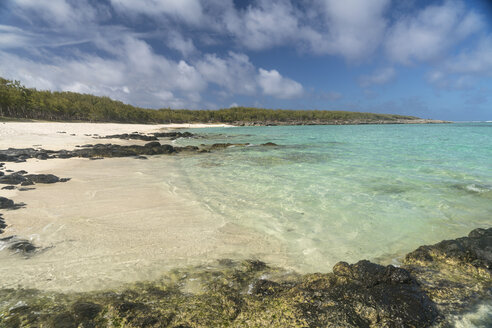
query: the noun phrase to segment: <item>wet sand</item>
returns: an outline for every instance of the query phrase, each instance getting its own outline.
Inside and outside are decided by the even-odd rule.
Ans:
[[[51,173],[61,177],[72,178],[69,182],[46,185],[36,183],[34,191],[0,190],[0,195],[27,204],[24,208],[13,211],[3,211],[8,226],[2,237],[14,235],[30,240],[42,250],[28,258],[4,250],[0,251],[0,287],[21,287],[61,291],[84,291],[115,287],[126,282],[154,279],[167,270],[179,266],[212,263],[215,259],[230,258],[261,258],[267,261],[271,256],[281,257],[284,252],[283,247],[278,241],[243,227],[228,223],[222,218],[200,204],[189,190],[177,189],[172,182],[180,178],[172,155],[152,156],[147,161],[128,158],[107,159],[94,161],[86,159],[52,159],[44,161],[31,159],[24,163],[6,163],[6,167],[15,171],[23,169],[31,173]],[[64,139],[70,140],[64,145],[72,144],[69,133],[53,135],[56,131],[47,131],[43,140],[51,139],[51,146],[55,146]],[[16,135],[23,140],[23,144],[8,144],[16,148],[25,147],[29,140],[33,144],[39,143],[25,135]],[[105,134],[141,131],[133,127],[129,130],[113,129]],[[8,148],[2,139],[0,149]],[[10,134],[13,141],[16,134]]]

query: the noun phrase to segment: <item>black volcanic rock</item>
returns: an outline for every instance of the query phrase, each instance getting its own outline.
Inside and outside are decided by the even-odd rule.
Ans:
[[[14,203],[14,201],[4,197],[0,197],[0,209],[5,209],[14,210],[22,207],[25,205],[22,203]]]
[[[7,226],[4,219],[3,218],[1,213],[0,216],[0,233],[1,235],[4,231],[4,230]]]
[[[133,140],[137,140],[148,141],[157,140],[157,136],[150,136],[142,134],[136,133],[124,133],[126,134],[121,134],[109,135],[102,137],[98,137],[98,139],[112,139],[110,138],[116,139]]]
[[[452,240],[445,240],[431,246],[421,246],[416,250],[406,255],[405,260],[405,264],[411,264],[418,263],[422,265],[427,265],[434,262],[450,266],[456,266],[468,271],[489,277],[492,275],[492,228],[486,229],[479,228],[474,230],[469,233],[468,237],[464,237]]]
[[[450,314],[459,313],[469,305],[470,301],[482,297],[491,297],[492,285],[492,228],[484,229],[479,228],[470,232],[468,236],[451,240],[444,240],[434,245],[422,246],[406,255],[404,262],[406,268],[416,279],[432,300],[436,303],[443,313]]]
[[[9,250],[27,255],[32,253],[36,251],[39,247],[34,246],[31,242],[25,239],[19,238],[16,236],[8,236],[10,237],[0,238],[0,243],[3,243],[6,247]]]
[[[32,185],[35,183],[39,183],[48,184],[59,182],[65,182],[71,180],[68,178],[60,178],[52,174],[25,174],[28,172],[22,171],[18,172],[15,172],[11,174],[2,176],[0,178],[0,184],[18,185],[19,184],[23,186],[27,186]]]
[[[14,201],[13,201],[9,199],[4,197],[0,197],[0,209],[9,209],[13,207],[14,207]]]
[[[18,149],[10,148],[6,150],[0,150],[0,161],[11,162],[20,162],[24,161],[29,158],[47,159],[50,158],[50,154],[54,153],[54,151],[48,150],[36,149],[30,148]]]
[[[20,184],[25,181],[26,181],[26,178],[23,176],[18,174],[12,173],[13,174],[5,175],[0,177],[0,184],[6,184],[15,185]]]
[[[339,262],[334,266],[332,274],[319,274],[307,275],[302,282],[287,292],[305,300],[298,306],[308,319],[309,326],[318,327],[318,326],[361,327],[428,327],[438,319],[439,314],[432,302],[406,270],[390,266],[383,266],[366,261],[359,261],[358,263],[350,265],[344,262]],[[310,317],[308,313],[315,314]]]
[[[31,181],[35,183],[51,184],[53,183],[60,182],[60,178],[52,174],[29,174],[24,176]]]
[[[423,247],[409,254],[404,267],[384,266],[364,260],[351,264],[340,262],[335,265],[332,273],[297,274],[278,268],[271,268],[260,260],[247,260],[239,263],[231,260],[221,260],[218,264],[173,270],[154,282],[136,282],[118,290],[71,294],[59,294],[58,298],[40,291],[26,293],[22,290],[0,290],[0,327],[15,322],[32,322],[37,327],[52,327],[54,322],[70,323],[75,327],[106,327],[116,322],[131,327],[266,327],[273,328],[296,327],[365,327],[370,328],[389,327],[452,327],[458,316],[475,305],[481,296],[490,297],[491,279],[484,275],[479,276],[467,265],[488,270],[490,229],[476,229],[467,237]],[[29,254],[36,250],[35,246],[18,242],[13,250]],[[19,305],[19,300],[20,296],[30,306]],[[8,237],[0,240],[4,244],[12,241]],[[456,303],[463,305],[460,309]]]
[[[190,138],[195,137],[197,136],[192,133],[188,132],[182,132],[175,131],[171,132],[162,132],[152,133],[153,135],[154,136],[158,138],[169,138],[172,140],[174,140],[180,138]]]
[[[153,141],[142,146],[138,145],[125,146],[109,144],[96,144],[89,148],[78,149],[71,151],[66,151],[65,156],[68,157],[83,157],[87,158],[96,157],[134,157],[140,155],[147,155],[170,154],[176,152],[176,150],[173,146],[164,144],[163,146],[158,141]]]

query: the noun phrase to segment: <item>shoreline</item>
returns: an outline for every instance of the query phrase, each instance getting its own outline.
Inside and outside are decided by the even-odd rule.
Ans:
[[[148,250],[152,238],[157,241],[168,235],[175,218],[189,220],[188,239],[169,243],[169,250],[183,249],[191,245],[196,255],[204,259],[203,263],[184,262],[167,268],[162,262],[158,266],[158,271],[131,280],[137,283],[120,287],[122,280],[111,286],[107,281],[100,284],[116,289],[116,299],[99,294],[62,294],[62,305],[47,301],[45,311],[32,307],[17,311],[14,303],[6,310],[0,309],[0,321],[41,313],[37,320],[61,320],[60,314],[75,322],[103,322],[108,316],[137,328],[145,320],[153,320],[157,323],[190,324],[198,314],[209,327],[221,322],[247,326],[254,322],[279,327],[304,322],[309,327],[309,320],[320,320],[327,315],[335,315],[332,322],[344,322],[340,316],[377,326],[386,320],[419,320],[418,324],[428,326],[463,311],[470,303],[488,295],[492,282],[490,268],[489,250],[480,248],[492,241],[492,230],[478,229],[473,231],[467,239],[462,238],[429,246],[423,246],[407,255],[402,269],[362,261],[356,264],[337,263],[332,273],[299,275],[258,261],[240,261],[245,258],[256,258],[255,254],[243,254],[241,247],[236,250],[240,256],[233,261],[227,262],[229,248],[238,245],[237,238],[249,243],[264,242],[258,249],[256,256],[264,250],[282,252],[281,246],[248,233],[243,228],[217,225],[213,217],[204,218],[204,213],[193,204],[180,202],[173,188],[171,180],[157,181],[149,180],[150,172],[140,169],[138,160],[122,158],[98,161],[77,158],[40,160],[32,159],[19,163],[8,163],[6,167],[33,173],[51,173],[74,179],[66,184],[36,185],[36,191],[1,190],[0,196],[13,197],[15,202],[25,202],[27,207],[7,213],[7,223],[22,226],[27,232],[35,222],[39,231],[46,229],[54,235],[67,228],[66,218],[76,221],[73,230],[68,229],[65,236],[51,245],[42,245],[47,251],[25,259],[24,271],[35,279],[39,278],[39,268],[33,265],[39,256],[41,262],[54,264],[42,257],[51,252],[54,258],[62,256],[63,242],[78,243],[65,237],[83,232],[90,242],[84,246],[86,253],[103,246],[110,241],[103,239],[105,235],[115,236],[122,245],[130,243],[143,246],[140,251]],[[64,140],[69,139],[67,147],[88,141],[94,142],[94,131],[81,130],[82,136],[71,136],[69,131],[44,133],[34,130],[22,140],[26,145],[42,138],[48,146],[55,147]],[[91,200],[96,200],[99,207],[110,208],[102,216],[110,225],[98,225],[99,233],[84,230],[83,225],[95,225],[93,218],[99,215],[88,205]],[[130,277],[139,267],[137,250],[134,260],[125,259],[118,269],[123,277]],[[38,205],[56,202],[57,217],[47,225],[42,222],[46,209]],[[81,299],[92,308],[105,309],[104,316],[98,311],[88,319],[79,313],[77,307]],[[168,206],[173,206],[175,211],[189,210],[188,216],[182,216],[183,212],[168,212],[172,219],[160,223],[166,208],[158,205],[166,196]],[[386,301],[378,300],[378,288],[401,302],[393,309],[386,308]],[[73,267],[73,272],[62,272],[61,276],[44,277],[49,283],[57,284],[64,274],[71,274],[80,269],[80,263],[75,261],[62,264]],[[92,254],[99,267],[108,266],[104,259],[115,250],[111,247],[106,248],[106,253]],[[38,291],[30,296],[24,296],[29,304],[50,296],[48,291]],[[181,304],[192,317],[163,315]],[[10,289],[10,294],[2,296],[5,287],[14,288],[17,282],[0,289],[0,298],[17,301],[16,289]],[[215,312],[211,317],[204,314],[218,306],[237,313],[232,316]],[[363,304],[361,313],[353,313],[346,310],[356,298]],[[126,145],[143,144],[147,142],[136,140],[111,139],[111,143]],[[326,308],[320,297],[345,304],[342,308]],[[143,218],[155,218],[149,229],[139,230],[138,224]],[[205,244],[208,239],[223,241],[224,255],[217,251],[218,244]],[[119,240],[123,231],[129,230],[140,238]],[[399,305],[415,308],[414,318],[406,316]],[[103,134],[130,133],[139,130],[118,128]],[[163,293],[170,296],[169,302],[160,303],[158,296]],[[127,183],[132,175],[141,182],[132,184],[129,192]],[[304,301],[297,299],[300,295],[313,304],[303,311]],[[162,227],[165,233],[155,235],[155,225]],[[206,258],[208,249],[218,254],[215,258]],[[280,315],[284,321],[273,321],[271,314]],[[124,208],[128,209],[123,217],[114,215]],[[457,253],[454,245],[469,245]],[[127,303],[140,305],[123,311]],[[5,149],[5,138],[0,138],[0,149]],[[257,322],[253,319],[253,313],[262,313]],[[161,169],[163,163],[156,161],[154,169]],[[376,304],[371,303],[366,297],[376,297]],[[178,261],[190,253],[177,254]],[[183,226],[177,225],[177,231],[183,235]],[[220,264],[217,268],[209,267],[213,261]],[[337,299],[336,289],[341,293],[343,299]],[[159,279],[161,273],[169,269],[169,273]],[[111,203],[116,197],[125,202]],[[292,316],[282,317],[287,309]],[[148,290],[155,292],[154,296],[147,296]],[[156,184],[158,188],[148,188],[149,184]],[[152,310],[160,314],[151,318]],[[217,284],[216,276],[225,282]],[[376,278],[375,285],[366,283]],[[268,256],[259,256],[268,263]],[[26,216],[30,207],[35,211]],[[411,303],[414,297],[422,301]],[[422,318],[415,313],[426,313]],[[225,289],[232,282],[233,288]],[[189,265],[197,269],[185,269]],[[86,211],[82,216],[76,214]]]
[[[65,290],[82,291],[97,289],[110,285],[114,287],[134,281],[156,278],[163,269],[183,265],[199,264],[221,257],[238,258],[247,255],[268,258],[270,253],[282,253],[282,246],[276,241],[247,228],[224,222],[193,199],[187,190],[177,190],[171,181],[179,178],[172,156],[149,157],[142,166],[142,160],[124,157],[118,158],[106,158],[102,161],[94,161],[89,158],[28,158],[19,162],[6,162],[1,174],[10,175],[5,169],[32,174],[54,174],[58,177],[72,179],[66,183],[38,184],[24,187],[18,184],[13,190],[0,190],[0,197],[5,197],[25,206],[13,211],[0,210],[7,226],[0,238],[15,235],[37,248],[33,254],[25,253],[29,260],[22,262],[5,250],[0,254],[0,259],[6,267],[16,266],[22,272],[22,276],[9,269],[0,271],[5,282],[2,287],[22,286],[61,291]],[[52,123],[42,126],[22,126],[20,134],[28,127],[32,134],[24,135],[25,146],[35,143],[33,139],[40,133],[47,143],[39,147],[54,148],[64,140],[68,140],[70,147],[62,148],[80,150],[76,146],[85,142],[109,142],[127,147],[136,144],[147,144],[146,140],[98,139],[106,134],[135,132],[136,126],[118,126],[107,129],[104,135],[93,135],[107,126],[64,126],[65,133],[56,133]],[[146,132],[169,130],[177,126],[149,126]],[[78,263],[83,263],[88,271],[93,270],[92,277],[77,269]],[[241,254],[243,242],[255,245],[245,254]],[[0,149],[6,148],[6,138],[1,138]],[[71,136],[70,132],[82,132],[90,135]],[[73,253],[68,258],[65,252],[76,252],[79,248],[83,254]],[[98,275],[109,279],[95,279]],[[53,132],[41,131],[48,128]],[[74,285],[73,280],[80,282]]]
[[[0,288],[0,323],[8,327],[19,327],[15,324],[23,321],[22,327],[35,327],[39,324],[46,325],[120,327],[226,327],[319,327],[324,326],[365,327],[397,326],[410,327],[449,327],[458,323],[465,327],[486,327],[492,323],[490,312],[492,305],[490,292],[492,281],[490,250],[484,252],[484,246],[492,244],[492,229],[474,229],[465,237],[420,247],[405,256],[405,263],[400,267],[379,265],[365,260],[352,264],[338,262],[330,273],[297,274],[278,267],[272,267],[261,261],[220,259],[203,265],[180,267],[165,271],[157,278],[122,285],[117,288],[103,288],[93,292],[65,293],[38,290],[8,289]]]

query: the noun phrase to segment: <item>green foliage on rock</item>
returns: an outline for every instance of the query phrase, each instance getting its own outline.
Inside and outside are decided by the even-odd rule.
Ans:
[[[267,122],[284,124],[323,124],[355,122],[359,123],[384,122],[393,122],[417,119],[416,117],[387,114],[378,114],[357,112],[339,111],[305,110],[276,110],[256,108],[238,107],[216,110],[174,110],[167,108],[156,110],[132,106],[109,98],[71,92],[56,92],[27,88],[18,81],[12,81],[0,77],[0,118],[29,120],[72,121],[139,123],[181,123],[192,122],[215,123],[263,123]]]

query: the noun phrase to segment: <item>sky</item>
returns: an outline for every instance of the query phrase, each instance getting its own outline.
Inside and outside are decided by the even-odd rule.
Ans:
[[[141,107],[160,108],[216,109],[237,106],[250,106],[268,108],[338,110],[401,114],[429,118],[459,121],[476,120],[492,120],[492,1],[480,0],[459,1],[405,0],[163,0],[0,0],[0,76],[21,81],[26,86],[44,90],[69,91],[106,96]]]

